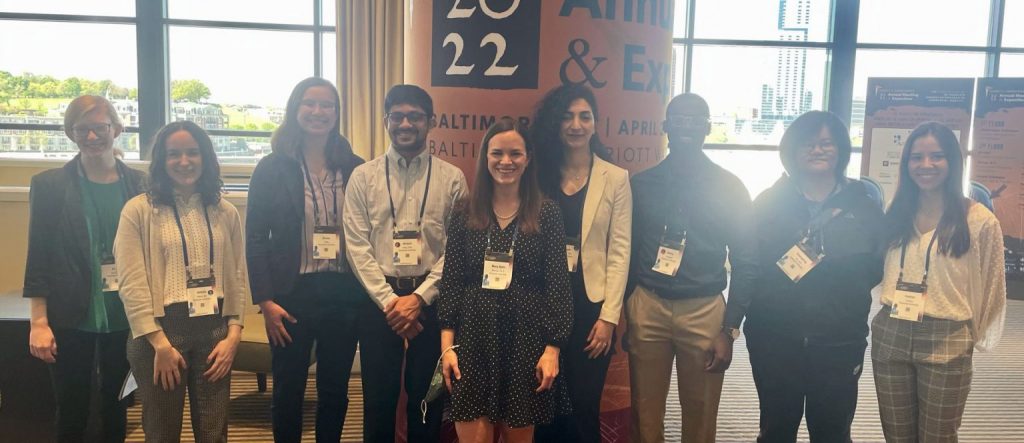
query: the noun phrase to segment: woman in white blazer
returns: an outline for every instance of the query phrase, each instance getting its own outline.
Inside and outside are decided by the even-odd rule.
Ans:
[[[614,344],[614,329],[620,318],[630,259],[632,198],[627,171],[610,163],[608,150],[601,144],[595,130],[598,119],[598,108],[593,92],[583,85],[562,85],[550,91],[539,104],[531,131],[532,144],[536,147],[541,188],[561,208],[566,234],[566,257],[574,301],[574,320],[572,332],[562,355],[573,406],[573,417],[559,417],[550,425],[537,427],[536,441],[600,441],[600,399]]]

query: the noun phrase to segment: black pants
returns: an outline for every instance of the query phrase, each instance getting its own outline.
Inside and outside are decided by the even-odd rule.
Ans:
[[[271,346],[273,379],[272,418],[275,442],[300,443],[302,428],[302,409],[312,350],[315,342],[317,372],[316,441],[337,443],[340,439],[349,402],[348,387],[357,341],[356,327],[361,304],[370,303],[362,288],[351,274],[327,272],[301,275],[292,293],[276,301],[298,321],[294,324],[285,320],[284,325],[293,342],[284,347]]]
[[[604,385],[612,353],[592,359],[588,357],[589,353],[582,350],[587,346],[587,338],[600,314],[604,302],[592,303],[584,295],[574,297],[574,319],[573,328],[565,349],[561,351],[563,368],[561,372],[567,381],[572,404],[573,412],[571,416],[556,416],[551,424],[537,426],[535,433],[535,442],[600,442],[600,404]]]
[[[105,333],[93,333],[70,329],[53,328],[53,332],[58,348],[56,362],[49,367],[57,404],[56,431],[58,443],[95,441],[85,435],[90,413],[93,376],[98,369],[99,375],[98,396],[100,429],[97,437],[103,442],[123,442],[126,436],[126,408],[124,403],[118,400],[121,388],[129,370],[126,354],[128,331]]]
[[[360,352],[364,398],[364,441],[371,443],[395,441],[396,412],[401,388],[403,353],[405,358],[404,385],[408,400],[406,411],[407,417],[407,439],[408,443],[435,442],[440,440],[441,419],[443,403],[441,397],[429,404],[425,421],[421,411],[421,401],[425,396],[440,353],[440,331],[435,306],[423,306],[420,321],[424,329],[416,337],[409,341],[408,349],[404,350],[404,340],[389,328],[384,314],[379,307],[373,305],[364,309],[360,327]]]
[[[757,443],[795,442],[805,409],[809,435],[812,442],[829,442],[846,443],[851,441],[851,427],[857,403],[858,381],[862,372],[866,341],[829,345],[810,344],[805,346],[802,340],[779,336],[769,333],[751,333],[747,333],[747,346],[754,379],[760,402],[760,432]]]

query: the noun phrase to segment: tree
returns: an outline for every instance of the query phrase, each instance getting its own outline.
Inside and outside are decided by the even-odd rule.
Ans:
[[[176,80],[171,82],[171,98],[175,101],[199,102],[202,100],[208,99],[211,95],[209,88],[199,80],[190,79],[188,80]]]
[[[81,81],[77,77],[72,77],[63,81],[61,85],[61,89],[62,97],[77,97],[81,95],[82,87]]]

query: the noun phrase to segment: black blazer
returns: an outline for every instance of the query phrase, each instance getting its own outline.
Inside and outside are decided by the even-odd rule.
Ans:
[[[41,297],[47,299],[47,316],[51,327],[74,328],[80,324],[87,313],[92,284],[90,241],[82,203],[79,176],[80,154],[62,167],[48,170],[35,175],[31,181],[30,202],[29,240],[23,293],[23,297]],[[144,191],[145,173],[128,167],[117,159],[117,167],[129,199]]]
[[[302,171],[298,160],[286,154],[272,153],[260,161],[254,171],[250,181],[247,203],[246,230],[246,253],[253,304],[291,293],[298,275],[301,262],[302,227],[305,214],[305,195]],[[344,157],[341,168],[345,187],[354,168],[365,161],[361,158],[351,153]]]

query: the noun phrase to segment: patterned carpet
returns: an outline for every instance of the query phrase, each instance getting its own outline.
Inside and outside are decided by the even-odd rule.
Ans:
[[[961,430],[961,441],[972,443],[1024,442],[1024,301],[1010,300],[1003,340],[995,352],[975,354],[975,375]],[[756,436],[758,416],[757,399],[750,373],[749,362],[742,339],[736,345],[733,365],[726,375],[718,422],[718,442],[752,442]],[[229,440],[235,442],[272,442],[270,420],[270,393],[257,392],[255,375],[236,371],[233,375],[229,435]],[[864,374],[861,379],[858,411],[854,423],[854,440],[858,442],[884,442],[881,433],[871,371],[870,358],[866,358]],[[362,401],[359,377],[354,376],[350,383],[350,406],[342,442],[356,442],[361,441]],[[680,442],[680,406],[671,394],[666,417],[666,442]],[[313,424],[315,388],[311,377],[306,396],[304,441],[313,441]],[[129,442],[144,442],[141,424],[141,408],[137,406],[129,411]],[[194,442],[187,408],[182,437],[182,442]],[[804,427],[798,441],[809,441]]]
[[[255,374],[243,372],[233,372],[232,377],[232,399],[230,407],[228,441],[242,443],[273,442],[270,412],[272,381],[268,376],[268,391],[262,393],[258,391]],[[346,424],[341,442],[362,442],[362,431],[361,424],[363,420],[361,387],[359,378],[355,376],[349,381],[350,405],[346,419]],[[315,379],[311,377],[307,386],[306,397],[303,413],[304,417],[303,441],[314,441],[315,393]],[[141,423],[141,407],[137,405],[128,411],[128,437],[125,442],[134,443],[141,443],[145,441]],[[182,443],[194,443],[195,439],[191,430],[191,420],[187,400],[181,438]]]

